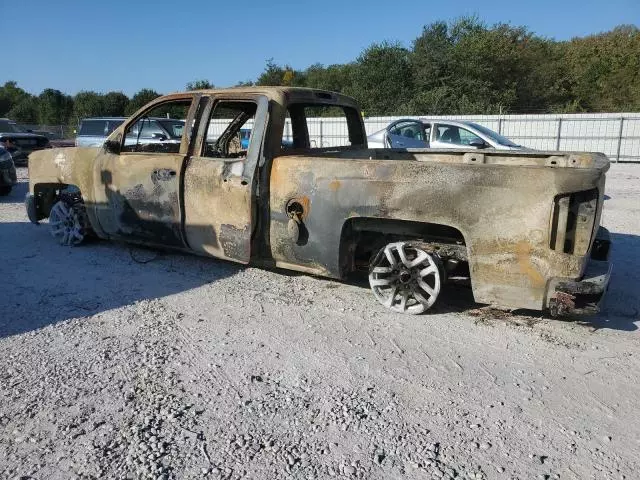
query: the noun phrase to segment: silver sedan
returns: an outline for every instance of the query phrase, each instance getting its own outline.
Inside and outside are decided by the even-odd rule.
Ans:
[[[455,149],[477,149],[490,148],[502,150],[523,150],[527,148],[516,144],[507,138],[483,126],[473,122],[463,121],[419,119],[401,119],[393,122],[385,128],[368,136],[368,144],[370,148],[432,148]]]

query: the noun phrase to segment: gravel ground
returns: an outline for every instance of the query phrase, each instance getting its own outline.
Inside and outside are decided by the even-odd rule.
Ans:
[[[364,287],[278,271],[268,271],[175,253],[155,252],[103,241],[72,249],[56,246],[45,227],[28,224],[22,203],[26,188],[26,170],[20,169],[21,183],[10,196],[0,199],[0,245],[2,249],[0,319],[0,478],[28,479],[111,478],[313,479],[317,478],[632,479],[640,472],[639,348],[640,274],[640,165],[612,165],[603,222],[614,234],[614,272],[605,313],[581,321],[551,320],[539,314],[521,315],[473,305],[468,289],[451,288],[432,313],[417,317],[387,313]]]

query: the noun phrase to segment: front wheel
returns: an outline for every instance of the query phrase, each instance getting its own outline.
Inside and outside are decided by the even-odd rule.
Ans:
[[[409,242],[395,242],[387,245],[380,250],[371,262],[369,273],[369,284],[377,300],[388,309],[396,312],[410,314],[420,314],[433,306],[440,292],[443,281],[443,271],[439,257],[435,254],[424,251],[420,247]]]
[[[68,246],[78,245],[82,243],[90,232],[90,227],[84,206],[80,198],[66,195],[54,204],[49,215],[49,227],[52,235],[61,245]]]

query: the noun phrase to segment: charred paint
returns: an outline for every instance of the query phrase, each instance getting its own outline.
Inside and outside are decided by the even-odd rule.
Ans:
[[[550,250],[547,244],[549,221],[553,198],[558,192],[587,190],[599,181],[606,166],[597,156],[591,157],[590,169],[579,161],[580,168],[551,169],[544,166],[548,155],[542,154],[526,156],[485,153],[482,165],[465,162],[465,152],[429,153],[397,153],[402,160],[376,160],[378,151],[360,152],[347,151],[314,157],[293,156],[275,158],[272,170],[271,206],[282,205],[287,199],[307,195],[315,208],[305,221],[309,234],[309,241],[301,247],[287,237],[285,219],[275,214],[271,215],[271,239],[272,253],[277,262],[303,265],[309,268],[320,263],[332,276],[341,277],[340,249],[342,240],[342,226],[353,216],[381,219],[393,219],[449,225],[461,231],[466,239],[474,293],[477,301],[526,308],[544,307],[547,281],[555,277],[578,278],[585,262],[585,257],[563,254]],[[512,160],[527,170],[525,182],[522,169],[510,167]],[[337,179],[341,188],[333,188]]]
[[[328,185],[330,190],[335,192],[336,191],[341,187],[341,183],[339,180],[335,179],[328,183],[330,184]]]
[[[236,259],[241,262],[248,262],[250,258],[250,246],[246,239],[249,233],[247,229],[239,229],[233,225],[223,224],[220,230],[220,244],[221,244],[226,257]]]
[[[545,279],[534,262],[534,258],[532,255],[532,243],[525,241],[519,241],[515,247],[517,262],[520,270],[526,277],[533,288],[542,288],[545,284]]]

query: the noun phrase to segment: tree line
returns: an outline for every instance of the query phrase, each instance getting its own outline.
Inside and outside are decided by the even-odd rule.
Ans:
[[[475,17],[463,17],[453,22],[436,22],[426,26],[409,49],[394,41],[371,44],[351,63],[330,65],[314,64],[302,71],[267,60],[265,69],[255,81],[239,82],[238,86],[260,86],[277,85],[310,87],[336,91],[357,98],[366,115],[390,115],[605,112],[640,111],[640,28],[632,25],[619,26],[608,32],[561,41],[540,37],[524,27],[505,24],[486,25]],[[141,89],[130,98],[121,92],[100,93],[92,91],[81,91],[73,97],[51,87],[36,96],[25,91],[10,80],[0,87],[0,115],[26,124],[76,125],[81,118],[93,116],[127,116],[161,94],[151,89]],[[213,88],[213,84],[205,79],[186,84],[187,89]]]

